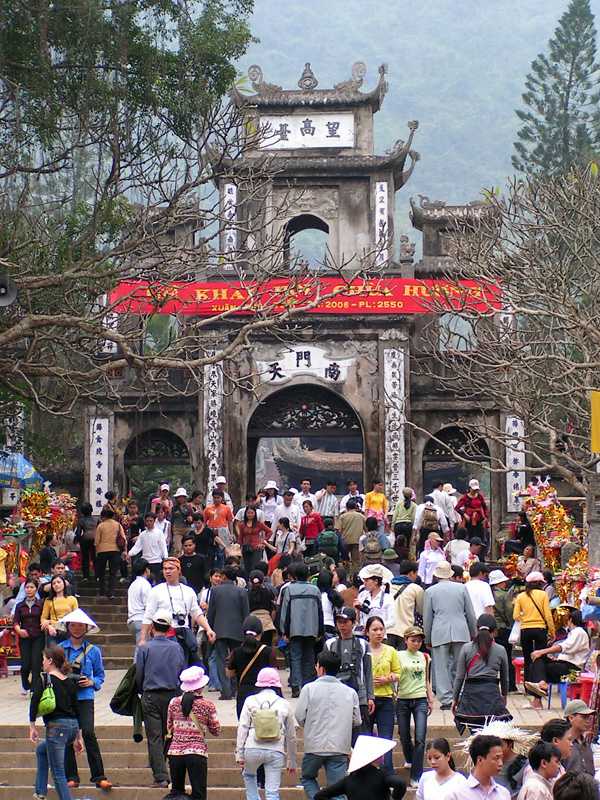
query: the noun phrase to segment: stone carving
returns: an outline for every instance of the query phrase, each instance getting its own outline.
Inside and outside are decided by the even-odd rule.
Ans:
[[[313,91],[318,86],[318,82],[312,70],[309,61],[305,65],[303,72],[298,83],[299,88],[304,91],[309,92]]]
[[[336,394],[313,385],[308,396],[304,387],[292,387],[281,391],[259,404],[251,419],[249,431],[253,433],[260,433],[282,431],[295,431],[297,436],[301,431],[333,431],[342,430],[347,432],[360,433],[360,423],[356,415],[343,399]]]
[[[204,365],[203,386],[204,426],[203,430],[204,456],[207,471],[206,475],[208,492],[214,487],[216,478],[223,468],[222,464],[223,456],[223,436],[222,421],[223,399],[223,377],[221,365],[219,362],[211,364]],[[214,351],[207,351],[207,356],[214,355]]]
[[[337,219],[339,211],[339,193],[337,188],[317,186],[310,188],[304,188],[298,191],[290,190],[286,187],[275,191],[274,196],[275,203],[280,199],[282,208],[287,206],[290,218],[302,213],[308,213],[323,217],[326,221]]]
[[[405,408],[404,351],[399,348],[383,348],[383,369],[385,424],[385,488],[393,508],[400,497],[405,484],[405,442],[404,438]]]
[[[411,241],[407,235],[404,234],[399,236],[399,255],[401,261],[412,261],[414,257],[415,253],[415,243]]]
[[[254,90],[259,94],[264,95],[274,94],[283,91],[281,86],[265,82],[263,78],[263,73],[261,67],[257,65],[251,65],[248,70],[248,77]]]
[[[352,78],[334,85],[334,90],[342,92],[357,92],[362,85],[366,74],[367,68],[365,63],[361,61],[354,63],[352,67]]]

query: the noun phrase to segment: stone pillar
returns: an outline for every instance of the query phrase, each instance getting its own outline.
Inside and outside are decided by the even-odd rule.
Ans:
[[[392,507],[396,504],[405,485],[406,465],[405,431],[406,411],[405,362],[405,352],[401,346],[390,343],[386,343],[383,348],[384,425],[384,440],[385,488]]]
[[[223,425],[222,421],[223,407],[223,375],[221,362],[205,365],[203,377],[203,450],[204,472],[207,492],[211,491],[215,484],[215,479],[224,470],[223,459]]]

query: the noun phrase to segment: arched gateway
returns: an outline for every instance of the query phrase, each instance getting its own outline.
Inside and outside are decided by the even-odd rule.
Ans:
[[[298,486],[303,478],[310,478],[314,487],[322,487],[327,479],[337,480],[340,490],[350,478],[363,484],[363,434],[360,420],[351,406],[335,392],[310,384],[302,384],[273,393],[258,405],[248,422],[248,484],[259,489],[269,480],[275,480],[279,486]]]

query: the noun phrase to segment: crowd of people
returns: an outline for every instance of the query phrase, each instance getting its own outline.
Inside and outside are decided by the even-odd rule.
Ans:
[[[221,475],[207,498],[162,484],[144,513],[132,499],[123,508],[109,492],[98,521],[84,502],[65,554],[51,538],[14,594],[14,628],[20,639],[22,694],[30,696],[30,737],[36,744],[38,766],[34,798],[46,797],[49,769],[60,800],[69,800],[80,782],[75,753],[85,749],[93,784],[110,790],[94,728],[94,697],[105,681],[101,647],[86,638],[98,628],[78,603],[78,584],[92,583],[100,595],[114,598],[118,582],[126,583],[133,662],[111,702],[113,711],[133,716],[135,725],[143,718],[153,787],[167,789],[170,800],[185,796],[186,773],[194,800],[206,799],[208,750],[206,736],[221,732],[216,707],[203,693],[218,692],[220,701],[235,701],[238,728],[235,758],[241,769],[248,800],[278,800],[283,770],[297,771],[296,726],[304,728],[300,781],[309,800],[339,796],[401,798],[407,788],[394,769],[395,730],[404,756],[407,782],[422,800],[437,796],[529,800],[589,795],[594,775],[590,736],[593,711],[579,700],[567,705],[564,719],[546,723],[537,742],[512,725],[507,694],[516,690],[512,647],[520,643],[524,659],[524,686],[533,707],[539,708],[552,683],[568,672],[583,670],[590,653],[590,642],[578,609],[562,606],[560,630],[552,615],[552,576],[540,571],[524,517],[519,519],[509,549],[522,555],[516,579],[490,563],[489,507],[475,479],[460,499],[451,485],[439,483],[419,504],[408,486],[392,507],[379,479],[364,496],[352,480],[340,500],[334,481],[314,493],[310,480],[281,492],[273,480],[236,510]],[[451,710],[458,730],[467,737],[471,769],[467,778],[455,769],[449,742],[439,738],[427,744],[427,722],[437,700],[442,710]],[[79,550],[82,575],[68,568],[69,554]],[[42,715],[47,737],[40,741],[35,721]],[[318,786],[319,769],[324,768],[328,786]],[[287,686],[282,681],[282,664],[290,670]]]

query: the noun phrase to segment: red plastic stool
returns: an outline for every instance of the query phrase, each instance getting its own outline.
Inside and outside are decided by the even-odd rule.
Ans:
[[[595,673],[585,672],[580,675],[579,679],[581,690],[579,697],[587,704],[590,703],[592,690],[595,678]]]
[[[521,655],[521,657],[516,657],[512,659],[512,663],[515,671],[515,683],[519,684],[523,684],[524,659]]]
[[[569,700],[578,699],[582,699],[582,685],[579,680],[575,682],[568,682],[567,684],[566,695]]]

